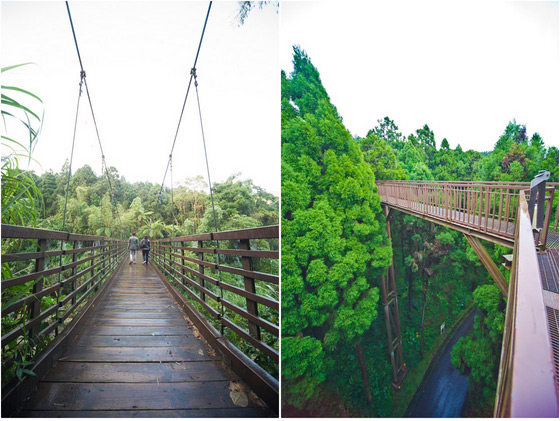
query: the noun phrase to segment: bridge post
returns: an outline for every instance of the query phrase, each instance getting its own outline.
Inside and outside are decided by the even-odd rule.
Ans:
[[[36,259],[35,268],[35,272],[41,272],[45,270],[45,264],[46,258],[44,254],[47,248],[47,239],[39,239],[38,243],[39,247],[38,251],[43,253],[42,257]],[[38,317],[41,311],[41,299],[35,299],[31,305],[30,316],[31,319],[34,319]],[[43,290],[44,282],[44,278],[42,275],[38,280],[33,286],[33,296],[39,293]],[[34,338],[36,337],[39,331],[39,325],[31,327],[29,333],[29,337]]]
[[[90,253],[92,257],[90,261],[90,265],[92,268],[90,271],[90,279],[93,278],[94,274],[95,254],[95,248],[94,250],[95,245],[95,241],[91,241],[92,249],[90,252]],[[86,291],[87,291],[91,288],[88,282],[88,286],[86,287]]]
[[[71,292],[74,292],[76,288],[76,280],[74,279],[71,284]],[[74,264],[77,260],[77,252],[72,253],[72,261]],[[72,275],[70,276],[74,277],[76,275],[77,271],[77,267],[75,265],[72,269]],[[76,250],[78,245],[78,241],[76,239],[73,243],[73,249]],[[76,304],[76,296],[73,296],[71,302],[72,305]]]
[[[260,327],[254,323],[248,320],[249,330],[251,336],[261,341],[261,336]],[[246,298],[246,302],[247,310],[252,316],[258,317],[258,309],[257,302]],[[254,278],[244,276],[245,291],[255,294],[256,292],[255,286],[255,282]],[[252,258],[248,256],[242,256],[242,263],[243,269],[248,271],[252,271]],[[240,249],[245,250],[250,250],[250,239],[240,239]]]
[[[199,282],[201,287],[205,288],[205,280],[201,277],[199,277]],[[198,254],[199,260],[204,260],[204,254],[201,250]],[[199,264],[199,272],[200,274],[204,274],[204,266]],[[203,248],[203,241],[198,241],[198,248],[201,249]],[[205,296],[204,292],[200,291],[200,296],[203,301],[205,301]],[[184,266],[184,262],[183,260],[183,264]]]
[[[180,243],[181,245],[181,267],[182,265],[181,272],[184,277],[186,275],[186,271],[184,267],[185,265],[185,258],[184,260],[185,253],[185,249],[184,251],[185,245],[185,241],[181,241]]]
[[[102,260],[103,262],[102,266],[103,274],[104,277],[107,276],[107,257],[105,254],[107,247],[105,240],[106,239],[102,239],[101,241],[102,249]]]
[[[398,304],[398,299],[393,261],[392,259],[390,267],[387,270],[386,274],[381,277],[382,294],[388,339],[389,350],[393,372],[393,379],[392,384],[394,388],[398,389],[407,372],[406,365],[404,361]],[[386,221],[386,229],[387,237],[391,240],[390,224],[389,219],[389,207],[384,205]]]

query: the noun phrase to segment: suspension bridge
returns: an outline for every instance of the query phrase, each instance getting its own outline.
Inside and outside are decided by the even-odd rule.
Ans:
[[[279,326],[263,314],[268,309],[278,312],[278,301],[266,293],[266,285],[279,285],[279,275],[253,270],[253,266],[271,267],[262,263],[278,261],[278,249],[258,250],[255,243],[278,243],[278,226],[187,236],[153,241],[152,260],[148,265],[129,265],[127,245],[123,240],[22,227],[2,225],[2,238],[38,244],[38,252],[3,254],[3,262],[32,262],[36,271],[2,281],[2,290],[32,282],[32,290],[2,309],[2,316],[18,314],[24,317],[10,332],[2,332],[2,347],[22,346],[27,343],[37,347],[48,339],[53,340],[45,351],[37,355],[29,369],[36,375],[13,379],[3,390],[2,416],[49,417],[257,417],[275,416],[278,412],[278,381],[241,350],[277,365],[279,358],[277,347]],[[3,372],[20,363],[14,357],[3,362]],[[53,302],[45,309],[45,302]]]
[[[558,183],[546,185],[549,174],[542,172],[530,183],[458,182],[434,181],[377,181],[380,196],[387,216],[394,211],[414,216],[462,232],[499,288],[507,299],[507,306],[494,416],[499,417],[558,417],[558,220],[558,210],[552,223],[553,202],[558,196]],[[393,386],[398,388],[407,372],[403,354],[394,267],[390,266],[382,280],[382,293],[393,374]],[[509,283],[479,240],[484,240],[513,249],[513,254],[504,256],[504,264],[510,271]],[[387,217],[387,233],[390,238],[390,223]]]

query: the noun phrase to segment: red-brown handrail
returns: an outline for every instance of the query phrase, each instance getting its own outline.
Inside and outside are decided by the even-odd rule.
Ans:
[[[85,304],[116,269],[126,253],[126,242],[111,238],[2,224],[3,255],[2,253],[3,277],[1,282],[3,329],[5,324],[11,327],[2,332],[2,372],[10,374],[18,368],[23,369],[22,358],[29,361],[35,358],[38,351],[42,349],[65,329],[67,322],[79,314]],[[14,357],[14,350],[18,350],[18,358]],[[11,379],[15,379],[15,372]]]
[[[555,383],[555,372],[542,293],[541,277],[528,208],[524,192],[519,192],[519,209],[516,224],[514,253],[510,279],[501,358],[494,413],[495,417],[558,417],[558,400]]]
[[[519,182],[502,183],[478,181],[420,181],[398,180],[380,180],[376,182],[383,202],[390,206],[460,230],[484,239],[512,247],[515,236],[515,224],[520,191],[528,191],[531,183]],[[551,213],[554,196],[557,192],[558,183],[548,183],[546,190],[546,218],[540,241],[545,244],[551,217]]]
[[[268,357],[276,365],[279,360],[278,346],[279,330],[279,303],[277,297],[279,284],[278,267],[279,252],[278,248],[279,226],[264,227],[205,234],[201,234],[154,240],[152,249],[153,261],[163,274],[173,283],[174,287],[195,303],[209,321],[217,328],[228,331],[242,341],[237,346],[247,351],[249,345]],[[272,251],[268,240],[275,242]],[[259,265],[265,268],[260,270]]]

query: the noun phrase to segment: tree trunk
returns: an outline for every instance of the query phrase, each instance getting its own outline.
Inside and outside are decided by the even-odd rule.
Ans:
[[[368,405],[372,403],[372,398],[370,390],[370,387],[368,379],[367,370],[364,359],[361,344],[359,343],[355,345],[355,349],[357,354],[359,364],[361,371],[364,390],[366,396],[366,400]]]
[[[428,277],[423,274],[422,277],[423,284],[422,287],[422,307],[421,330],[421,345],[420,352],[423,359],[424,356],[424,327],[425,311],[426,303],[427,289],[427,285]]]
[[[408,286],[408,312],[412,314],[413,308],[413,280],[412,271],[408,266],[406,269],[406,275]]]
[[[343,418],[348,418],[348,416],[346,412],[342,398],[339,391],[338,386],[336,388],[336,394],[338,402],[338,408],[340,412],[340,417]]]

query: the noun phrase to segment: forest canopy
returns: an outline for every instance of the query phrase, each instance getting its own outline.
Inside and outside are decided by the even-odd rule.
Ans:
[[[70,179],[69,194],[66,215],[66,231],[128,238],[132,231],[155,238],[175,236],[214,231],[214,223],[207,184],[201,176],[188,179],[171,189],[149,182],[128,183],[113,166],[108,169],[113,195],[105,176],[97,176],[90,166],[86,165],[73,173]],[[213,184],[218,230],[229,230],[278,224],[278,197],[253,184],[252,180],[239,180],[240,174],[231,175],[225,182]],[[50,229],[61,229],[64,216],[66,186],[69,167],[66,163],[58,173],[49,171],[39,176],[34,175],[35,183],[41,190],[44,204],[42,217],[38,223],[38,227]]]

